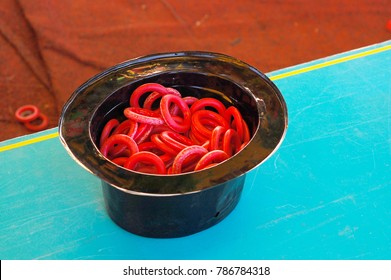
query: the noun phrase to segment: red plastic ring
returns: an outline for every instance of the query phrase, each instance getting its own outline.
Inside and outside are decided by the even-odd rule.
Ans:
[[[239,137],[238,133],[233,129],[229,129],[225,132],[223,140],[223,151],[225,151],[228,155],[230,157],[239,151],[240,151],[241,145],[242,144]]]
[[[151,152],[158,150],[160,151],[160,149],[158,149],[157,145],[151,141],[149,141],[141,143],[138,145],[139,151],[149,151]],[[155,153],[157,152],[153,152]]]
[[[160,104],[160,108],[161,114],[164,120],[169,127],[173,130],[180,133],[184,133],[190,129],[191,123],[191,114],[190,110],[188,106],[182,98],[171,94],[163,96]],[[170,107],[172,103],[178,106],[181,112],[183,117],[183,121],[179,122],[174,119],[170,112]]]
[[[179,152],[175,158],[173,163],[172,166],[172,171],[171,169],[172,174],[178,174],[182,172],[182,167],[186,159],[190,157],[200,157],[200,158],[205,155],[208,151],[207,149],[201,146],[195,145],[193,145],[185,148]]]
[[[183,97],[183,99],[188,106],[190,108],[195,102],[199,100],[198,98],[191,96],[185,96],[187,97]]]
[[[211,107],[215,109],[220,115],[224,115],[224,113],[226,110],[226,108],[223,103],[218,100],[214,98],[202,98],[197,101],[191,106],[191,112],[193,113],[196,111],[203,109],[205,109],[205,107]]]
[[[166,153],[159,148],[154,142],[150,141],[149,142],[145,142],[141,143],[138,145],[139,149],[139,151],[148,151],[153,153],[157,155],[166,163],[171,160],[173,160],[173,155]]]
[[[139,123],[138,128],[133,138],[137,144],[139,144],[145,141],[150,135],[154,127],[154,126],[147,124],[143,123]]]
[[[38,117],[32,121],[24,122],[24,126],[28,129],[35,132],[43,130],[47,128],[49,124],[49,121],[47,116],[41,113],[39,113]],[[34,124],[34,121],[38,121],[36,120],[41,120],[38,124]]]
[[[132,120],[136,122],[149,124],[150,125],[160,125],[164,124],[164,120],[161,118],[159,114],[151,110],[146,109],[142,108],[129,107],[124,110],[124,114],[127,118]]]
[[[219,114],[209,110],[198,110],[200,111],[195,111],[192,116],[192,129],[194,128],[196,130],[202,135],[207,138],[210,138],[213,130],[216,126],[222,126],[228,128],[229,126],[226,120],[220,115]]]
[[[168,92],[168,94],[173,94],[180,97],[182,96],[180,92],[174,88],[168,87],[166,87],[166,89]]]
[[[126,119],[128,120],[123,121],[116,127],[112,133],[112,135],[117,134],[126,134],[132,138],[134,138],[138,128],[138,123],[130,119]]]
[[[142,151],[134,154],[130,156],[128,160],[125,162],[124,167],[131,170],[137,171],[137,165],[140,163],[145,163],[153,166],[157,169],[155,170],[151,169],[149,170],[153,172],[147,172],[148,173],[165,174],[166,172],[166,168],[164,163],[162,159],[154,153],[146,151]],[[145,172],[148,170],[143,171]]]
[[[33,105],[25,105],[18,108],[15,113],[15,117],[18,121],[23,122],[29,122],[34,120],[38,118],[40,113],[40,112],[37,106]]]
[[[110,160],[112,161],[112,162],[123,167],[126,162],[127,161],[129,157],[117,157]]]
[[[204,169],[210,165],[210,164],[219,163],[223,162],[223,161],[228,159],[229,157],[227,153],[221,150],[213,150],[204,155],[198,162],[194,170],[196,170],[195,171]]]
[[[192,128],[189,133],[188,136],[195,144],[200,145],[201,145],[207,141],[209,141],[208,138],[207,138],[202,135],[197,131]]]
[[[243,140],[244,137],[243,120],[242,116],[240,112],[236,107],[232,106],[230,106],[225,112],[224,116],[226,120],[232,128],[232,124],[236,125],[235,126],[235,128],[238,134],[240,139]],[[233,120],[231,123],[231,118],[233,118]]]
[[[195,144],[192,140],[183,135],[180,134],[173,131],[164,131],[160,134],[161,136],[161,140],[167,144],[167,145],[176,150],[179,152],[181,150],[187,147]]]
[[[119,121],[116,119],[110,119],[105,125],[101,133],[100,140],[99,144],[100,143],[99,147],[101,147],[103,144],[107,139],[110,135],[113,130],[114,129],[119,125]]]
[[[123,134],[116,134],[111,136],[105,141],[100,149],[101,153],[106,157],[108,156],[110,150],[112,150],[115,145],[123,145],[127,147],[130,152],[130,156],[131,155],[139,151],[138,147],[136,143],[132,138],[127,135]]]
[[[152,110],[153,105],[155,101],[162,97],[162,94],[159,92],[158,92],[155,91],[150,94],[149,95],[145,100],[143,106],[143,108],[147,109]]]
[[[192,104],[193,104],[198,100],[199,100],[198,98],[190,96],[186,96],[188,97],[183,97],[182,100],[188,105],[189,109],[191,108]],[[171,115],[173,115],[174,116],[179,114],[179,108],[177,106],[173,106],[170,110]]]
[[[391,32],[391,19],[387,21],[386,25],[386,29]]]
[[[164,124],[163,125],[155,126],[153,128],[151,132],[151,134],[159,134],[163,132],[163,131],[167,131],[170,130],[171,132],[171,128],[168,125]]]
[[[181,96],[180,92],[173,88],[166,88],[167,92],[168,93],[164,93],[155,91],[150,94],[145,100],[144,103],[143,108],[152,110],[153,105],[155,102],[157,100],[166,94],[172,94],[181,97]]]
[[[154,91],[161,93],[162,95],[167,94],[169,93],[166,88],[166,87],[157,83],[147,83],[140,86],[134,90],[130,98],[130,105],[131,107],[140,108],[139,100],[141,96],[148,92],[156,92]]]
[[[210,141],[210,150],[215,150],[220,149],[221,145],[220,144],[222,137],[227,130],[228,129],[221,126],[218,126],[213,129]]]
[[[151,141],[156,144],[157,147],[164,152],[173,156],[177,155],[178,152],[179,151],[175,149],[168,145],[161,139],[161,135],[159,134],[153,134],[151,137]]]

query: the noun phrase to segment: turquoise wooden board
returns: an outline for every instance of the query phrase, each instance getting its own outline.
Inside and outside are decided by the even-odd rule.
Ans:
[[[0,259],[278,259],[391,259],[391,54],[391,40],[383,43],[269,73],[286,99],[289,112],[289,127],[285,140],[277,152],[266,162],[247,175],[244,192],[237,208],[223,221],[210,229],[187,237],[170,239],[156,239],[140,237],[124,231],[112,222],[105,211],[99,180],[76,163],[67,153],[57,138],[57,128],[0,143],[0,180],[1,184],[0,203]]]

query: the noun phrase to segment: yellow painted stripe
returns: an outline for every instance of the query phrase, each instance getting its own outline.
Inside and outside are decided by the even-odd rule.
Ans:
[[[272,76],[268,77],[273,81],[274,81],[288,77],[304,73],[318,69],[337,64],[356,59],[375,54],[389,50],[391,50],[391,45],[388,45],[374,49],[346,56],[321,63],[316,64],[311,66],[305,67],[287,72],[285,73],[279,74]]]
[[[26,140],[11,144],[1,147],[0,148],[0,152],[4,152],[5,151],[14,149],[19,148],[24,146],[29,145],[47,140],[58,137],[58,132],[56,132],[49,134],[41,136],[40,136]]]
[[[333,65],[352,60],[375,54],[389,50],[391,50],[391,45],[387,45],[385,46],[361,52],[343,57],[324,62],[316,64],[311,66],[305,67],[269,77],[270,79],[274,81],[288,77],[304,73],[318,69]],[[1,147],[0,148],[0,152],[2,152],[18,148],[47,140],[58,137],[58,131],[50,134],[36,137],[23,141]]]

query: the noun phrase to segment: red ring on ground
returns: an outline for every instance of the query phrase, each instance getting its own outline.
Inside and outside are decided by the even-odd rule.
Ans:
[[[24,105],[18,108],[15,112],[15,117],[18,121],[23,122],[29,122],[34,120],[38,118],[40,113],[40,111],[37,106],[28,104],[29,105]],[[30,112],[30,114],[23,114],[27,112]]]
[[[47,116],[41,113],[40,112],[37,118],[33,120],[28,122],[24,122],[24,126],[28,129],[35,132],[43,130],[47,128],[49,124],[49,121]],[[32,123],[37,120],[40,119],[41,121],[40,123],[36,124]]]
[[[180,92],[174,88],[170,87],[166,87],[166,89],[168,92],[168,94],[172,94],[176,95],[180,97],[182,96]]]
[[[386,29],[391,32],[391,19],[387,21],[386,25]]]

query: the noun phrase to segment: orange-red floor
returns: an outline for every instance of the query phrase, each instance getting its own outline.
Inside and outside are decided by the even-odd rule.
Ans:
[[[50,119],[50,127],[56,126],[62,106],[74,90],[87,79],[108,67],[128,59],[152,53],[185,50],[200,50],[224,53],[238,58],[267,73],[271,71],[391,39],[391,31],[385,27],[391,16],[391,0],[295,1],[258,1],[248,0],[236,1],[172,0],[150,1],[100,0],[58,1],[2,0],[0,4],[0,86],[1,98],[0,125],[0,141],[30,133],[26,128],[15,120],[14,113],[19,106],[26,104],[36,104]]]

